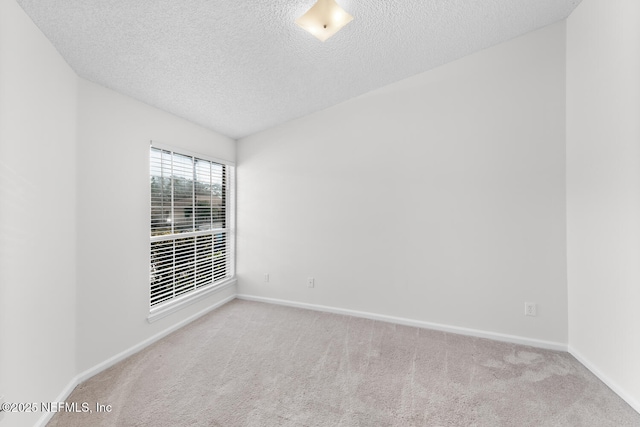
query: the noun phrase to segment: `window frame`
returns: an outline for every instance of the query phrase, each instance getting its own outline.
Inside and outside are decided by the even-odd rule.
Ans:
[[[149,205],[148,222],[149,231],[148,266],[149,270],[148,293],[149,314],[147,318],[148,322],[153,322],[198,301],[211,294],[227,288],[236,283],[235,266],[235,209],[236,199],[235,176],[235,163],[222,159],[195,152],[151,140],[147,158],[148,172],[147,179],[151,178],[152,149],[156,149],[170,152],[172,156],[177,155],[189,157],[225,166],[225,173],[226,184],[224,188],[225,194],[225,227],[201,231],[177,233],[173,232],[167,235],[152,236],[152,203],[151,184],[147,184]],[[154,242],[175,240],[203,235],[212,235],[212,253],[217,233],[226,233],[225,245],[226,249],[225,258],[227,273],[223,279],[216,281],[212,278],[212,282],[188,291],[156,304],[152,305],[151,271],[152,265],[152,246]],[[173,193],[171,199],[171,205],[174,206]],[[176,285],[174,280],[174,291]]]

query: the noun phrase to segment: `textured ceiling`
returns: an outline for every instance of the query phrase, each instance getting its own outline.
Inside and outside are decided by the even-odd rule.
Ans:
[[[581,0],[337,0],[354,17],[354,21],[323,44],[293,22],[314,4],[316,0],[256,0],[252,1],[188,0],[16,0],[80,76],[236,139],[330,106],[390,83],[421,72],[566,18]]]

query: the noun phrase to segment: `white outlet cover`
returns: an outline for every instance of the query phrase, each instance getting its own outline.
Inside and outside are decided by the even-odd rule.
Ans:
[[[537,316],[537,304],[533,302],[525,302],[525,315],[534,317]]]

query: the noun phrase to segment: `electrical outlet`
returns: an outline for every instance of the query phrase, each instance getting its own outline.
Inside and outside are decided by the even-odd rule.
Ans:
[[[525,316],[537,316],[537,304],[532,302],[525,302]]]
[[[264,281],[265,283],[269,283],[269,273],[264,273]]]
[[[314,278],[312,277],[308,277],[307,280],[307,285],[309,288],[313,288],[315,284]]]

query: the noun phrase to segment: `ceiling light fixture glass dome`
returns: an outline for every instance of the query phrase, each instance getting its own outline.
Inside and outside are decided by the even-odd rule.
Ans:
[[[306,13],[298,18],[295,22],[296,24],[310,33],[323,42],[332,36],[354,19],[353,17],[338,5],[335,0],[317,0],[316,4],[309,9]]]

